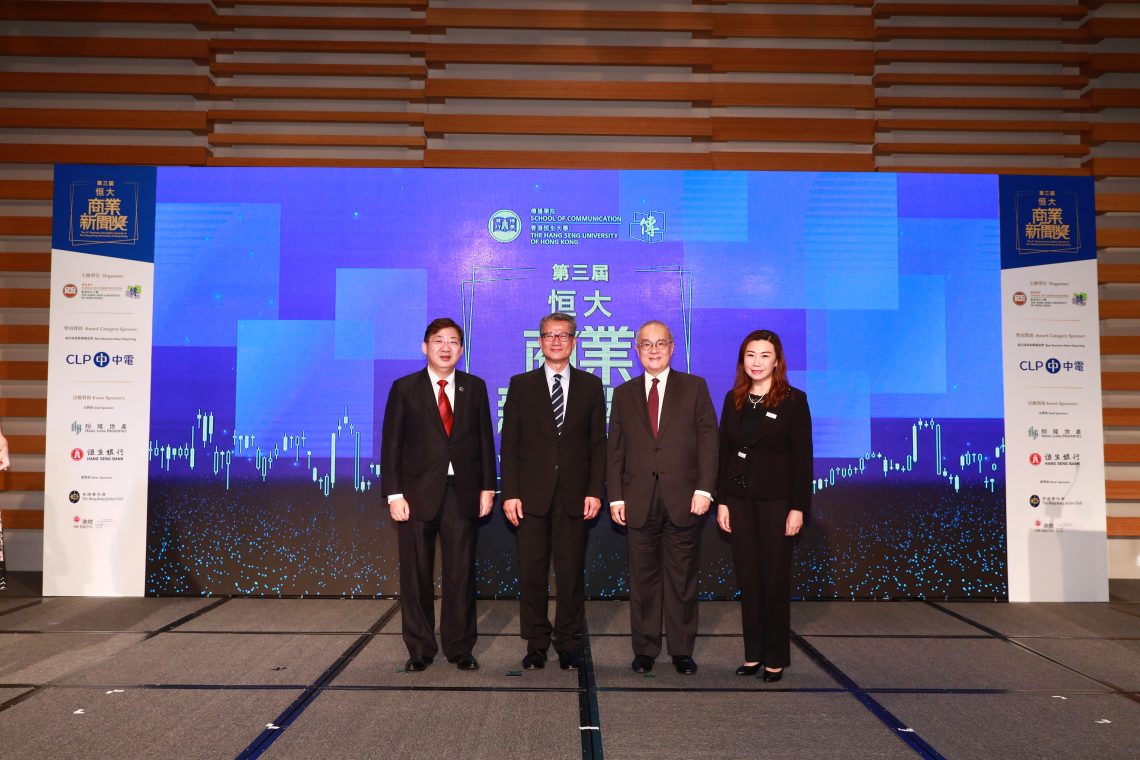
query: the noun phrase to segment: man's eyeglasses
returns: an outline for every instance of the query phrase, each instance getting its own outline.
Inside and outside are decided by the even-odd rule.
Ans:
[[[574,333],[568,333],[560,332],[558,333],[548,332],[546,333],[541,333],[540,336],[545,342],[564,342],[568,341],[574,337]]]
[[[664,339],[660,339],[656,341],[643,340],[637,343],[637,349],[644,351],[648,351],[654,348],[661,351],[665,350],[672,342]]]
[[[456,349],[461,345],[459,341],[452,339],[434,338],[428,341],[433,347],[440,348],[446,347]]]

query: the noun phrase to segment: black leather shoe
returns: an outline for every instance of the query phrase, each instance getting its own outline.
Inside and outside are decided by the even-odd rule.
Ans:
[[[572,651],[568,652],[563,652],[559,654],[559,664],[561,669],[566,670],[578,670],[580,667],[580,661],[577,651]]]
[[[777,682],[781,680],[783,673],[783,668],[773,671],[772,670],[764,669],[762,676],[762,680],[765,682]]]
[[[456,666],[459,670],[470,671],[474,671],[479,669],[479,665],[476,659],[471,654],[467,654],[459,657],[454,661]]]
[[[743,664],[736,669],[735,674],[738,676],[755,676],[759,671],[762,666],[762,663],[758,663],[753,665]]]
[[[654,666],[655,659],[647,655],[636,655],[631,666],[633,671],[637,673],[648,673],[652,671]]]
[[[522,660],[522,668],[529,670],[540,669],[544,668],[547,658],[546,652],[541,650],[531,650]]]
[[[699,668],[691,656],[685,655],[679,655],[673,656],[672,660],[677,673],[685,675],[691,675],[696,673]]]
[[[405,664],[405,670],[408,672],[423,672],[432,662],[434,658],[428,657],[409,657]]]

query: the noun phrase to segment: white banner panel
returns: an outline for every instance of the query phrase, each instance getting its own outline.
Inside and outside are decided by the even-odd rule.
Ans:
[[[120,256],[139,247],[139,226],[153,228],[153,210],[147,217],[138,182],[122,179],[122,171],[85,167],[83,176],[68,175],[67,167],[56,169],[57,202],[52,258],[45,476],[43,595],[142,596],[144,592],[147,513],[147,455],[151,378],[153,241],[147,261]],[[71,218],[59,218],[61,192]]]
[[[1068,189],[1056,178],[1017,178],[1017,188],[1003,187],[1003,247],[1002,297],[1007,486],[1007,540],[1010,601],[1108,601],[1104,452],[1097,294],[1097,261],[1088,254],[1095,249],[1091,230],[1080,225],[1086,219],[1091,227],[1093,206],[1081,204],[1083,187]]]

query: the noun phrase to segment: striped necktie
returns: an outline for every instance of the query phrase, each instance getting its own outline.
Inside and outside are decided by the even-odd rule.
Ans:
[[[551,394],[551,402],[557,431],[561,433],[564,417],[564,395],[560,374],[555,374],[553,378],[553,386]]]

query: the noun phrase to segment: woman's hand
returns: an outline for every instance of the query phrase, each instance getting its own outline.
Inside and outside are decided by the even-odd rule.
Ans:
[[[785,535],[789,537],[796,536],[800,531],[803,525],[803,512],[799,510],[793,509],[788,512],[786,520],[785,531]]]
[[[718,504],[717,511],[717,523],[721,530],[727,533],[731,533],[730,517],[728,505],[724,504]]]

